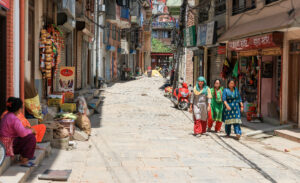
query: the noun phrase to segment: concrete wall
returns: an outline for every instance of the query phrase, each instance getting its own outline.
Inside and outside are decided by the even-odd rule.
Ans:
[[[232,1],[234,0],[228,0],[227,3],[227,16],[228,14],[227,21],[227,26],[230,27],[234,25],[236,26],[242,24],[260,19],[267,17],[273,16],[277,14],[283,13],[287,13],[288,11],[292,9],[291,0],[280,0],[271,4],[265,6],[265,1],[256,1],[256,8],[252,10],[247,11],[247,13],[243,13],[232,16]],[[300,8],[300,1],[298,0],[293,0],[293,2],[295,9],[296,9]]]
[[[15,10],[13,13],[14,19],[13,17],[14,30],[13,34],[14,39],[13,40],[14,44],[13,49],[14,58],[13,67],[13,79],[14,87],[13,85],[14,93],[14,97],[19,97],[20,95],[20,18],[19,0],[14,0],[14,4]],[[25,59],[26,57],[26,49],[25,51]],[[30,71],[26,73],[31,73]],[[27,45],[26,43],[25,41],[25,45]],[[26,0],[25,3],[26,5]],[[26,15],[26,10],[25,13]],[[26,36],[25,39],[26,41]]]

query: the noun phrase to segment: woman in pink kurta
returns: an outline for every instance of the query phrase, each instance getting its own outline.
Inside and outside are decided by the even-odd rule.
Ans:
[[[7,109],[9,112],[1,119],[0,126],[0,141],[5,145],[6,151],[6,155],[12,157],[16,154],[20,154],[20,160],[22,166],[34,166],[34,164],[28,161],[33,158],[35,149],[36,143],[35,135],[33,130],[25,128],[20,121],[17,116],[22,110],[23,102],[18,98],[10,97],[7,102]]]

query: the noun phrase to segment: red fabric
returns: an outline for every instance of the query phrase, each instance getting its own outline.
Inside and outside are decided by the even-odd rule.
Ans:
[[[14,139],[13,146],[14,154],[20,154],[21,156],[21,157],[30,159],[33,158],[36,146],[36,139],[34,135],[35,134],[30,134],[25,137],[22,138],[20,137]]]
[[[219,121],[217,121],[215,127],[215,131],[219,132],[221,129],[223,123]]]
[[[201,134],[206,133],[207,123],[206,121],[196,120],[194,122],[194,134]]]
[[[0,140],[3,144],[5,148],[6,152],[6,156],[12,156],[10,157],[14,156],[13,145],[14,138],[8,137],[0,137]]]
[[[188,86],[187,83],[183,83],[182,86],[182,88],[186,88],[187,90]]]
[[[42,140],[45,134],[46,128],[47,127],[43,124],[38,124],[40,125],[35,125],[31,127],[31,128],[35,129],[36,133],[35,138],[36,136],[36,140],[38,143],[42,142]]]
[[[215,131],[218,132],[220,131],[222,126],[222,122],[217,121],[215,127]],[[211,129],[214,123],[214,121],[210,120],[212,121],[208,121],[208,128]]]

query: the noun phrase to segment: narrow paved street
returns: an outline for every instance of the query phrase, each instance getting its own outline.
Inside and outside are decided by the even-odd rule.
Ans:
[[[37,175],[48,168],[55,169],[66,169],[71,168],[72,172],[69,182],[96,183],[103,182],[107,183],[114,182],[118,183],[167,182],[196,182],[286,182],[291,183],[300,181],[300,159],[298,150],[298,156],[280,151],[267,144],[254,140],[244,138],[239,142],[231,138],[225,138],[223,133],[219,134],[209,133],[199,138],[192,136],[193,124],[191,120],[191,114],[174,109],[171,102],[163,96],[163,91],[159,89],[165,81],[160,78],[143,78],[138,80],[122,83],[116,83],[106,89],[104,93],[105,98],[102,108],[102,113],[93,120],[93,133],[89,142],[78,143],[77,148],[70,151],[61,151],[55,150],[49,158],[45,160],[39,169],[33,173],[27,182],[42,182],[37,180]],[[277,138],[277,144],[290,142]]]

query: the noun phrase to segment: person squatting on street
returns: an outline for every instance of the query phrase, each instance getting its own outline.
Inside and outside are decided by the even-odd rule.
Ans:
[[[22,123],[17,116],[22,112],[23,104],[22,100],[14,97],[10,97],[7,102],[6,105],[8,112],[1,120],[0,125],[0,140],[4,145],[6,149],[6,155],[14,158],[14,154],[20,154],[20,166],[31,167],[36,165],[28,160],[35,158],[34,157],[34,154],[36,146],[36,139],[35,135],[36,131],[32,129],[25,128]]]
[[[234,127],[234,131],[236,135],[237,140],[239,140],[241,136],[241,129],[240,124],[242,123],[241,118],[241,113],[244,109],[243,105],[239,91],[236,87],[235,84],[235,80],[231,79],[229,79],[227,85],[228,88],[224,89],[222,98],[224,103],[225,107],[223,114],[225,125],[225,131],[228,137],[231,133],[231,128],[232,124]]]
[[[208,122],[208,131],[211,131],[211,129],[213,125],[214,122],[216,122],[215,128],[215,132],[220,132],[222,125],[223,104],[222,97],[223,87],[221,87],[221,83],[219,79],[216,79],[214,83],[214,87],[212,88],[211,89],[212,98],[211,103],[211,112],[212,120],[209,119]]]
[[[208,111],[212,110],[211,109],[211,98],[212,98],[210,89],[207,85],[205,78],[201,76],[197,79],[197,83],[193,91],[193,93],[191,99],[190,112],[193,112],[194,124],[194,135],[197,136],[200,134],[206,133],[208,115]]]

